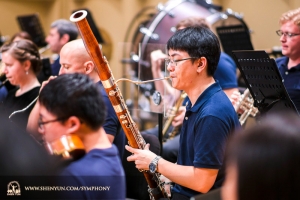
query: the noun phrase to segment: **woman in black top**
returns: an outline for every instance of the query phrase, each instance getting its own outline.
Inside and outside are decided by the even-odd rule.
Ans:
[[[11,84],[17,86],[16,88],[10,91],[0,107],[0,112],[5,114],[8,118],[14,111],[21,110],[29,105],[39,94],[40,84],[37,78],[37,75],[41,69],[41,61],[39,52],[37,47],[32,41],[28,40],[21,40],[3,45],[1,49],[2,57],[2,61],[6,77]],[[30,106],[26,111],[18,113],[12,116],[11,120],[17,124],[21,128],[25,130],[26,128],[29,114],[33,106]]]

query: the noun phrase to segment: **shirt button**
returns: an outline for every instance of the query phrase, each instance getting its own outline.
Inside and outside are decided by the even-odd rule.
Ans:
[[[285,74],[288,75],[288,71],[286,71]]]
[[[188,117],[185,117],[185,120],[188,120]]]

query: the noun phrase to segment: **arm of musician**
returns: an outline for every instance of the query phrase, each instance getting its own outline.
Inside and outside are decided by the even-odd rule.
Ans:
[[[27,124],[27,131],[33,135],[33,136],[39,140],[40,136],[40,134],[38,132],[38,128],[39,110],[39,102],[38,99],[30,113]],[[41,91],[46,84],[51,80],[56,78],[56,76],[51,76],[47,79],[49,80],[43,81],[43,82],[41,86],[40,91]]]
[[[38,124],[39,114],[39,110],[40,104],[39,106],[39,101],[37,101],[35,105],[31,111],[28,119],[27,127],[27,131],[35,137],[35,138],[39,138],[40,134],[38,132]]]
[[[163,78],[164,78],[164,75],[161,69],[163,62],[164,64],[164,59],[168,58],[169,57],[160,50],[154,50],[156,51],[152,51],[150,56],[151,58],[151,66],[152,74],[154,79]],[[154,82],[156,90],[162,94],[164,94],[164,90],[166,90],[166,94],[172,94],[174,90],[174,89],[169,83],[167,80],[162,80],[164,81],[156,81]]]
[[[114,136],[114,135],[108,133],[106,134],[110,142],[113,143],[115,137]]]
[[[241,97],[241,93],[239,91],[235,91],[231,94],[230,99],[230,100],[234,108],[238,114],[242,114],[243,112],[243,110],[239,109],[239,106]]]
[[[238,92],[238,88],[232,88],[228,89],[223,89],[224,93],[228,96],[229,99],[231,99],[231,97],[234,93]]]
[[[171,163],[170,162],[163,159],[160,159],[158,163],[158,172],[162,174],[172,181],[172,182],[176,183],[180,185],[191,189],[202,193],[206,193],[210,190],[214,183],[216,179],[218,173],[218,169],[198,168],[197,168],[193,166],[184,166]]]
[[[164,176],[171,180],[171,181],[183,186],[202,193],[206,193],[210,190],[214,183],[216,179],[218,173],[217,169],[196,168],[193,166],[184,166],[175,164],[161,158],[158,163],[157,171]],[[157,156],[153,152],[149,151],[149,144],[147,144],[144,150],[140,149],[135,149],[127,145],[124,148],[133,154],[131,156],[127,157],[127,161],[134,161],[137,168],[141,170],[149,170],[149,163]]]

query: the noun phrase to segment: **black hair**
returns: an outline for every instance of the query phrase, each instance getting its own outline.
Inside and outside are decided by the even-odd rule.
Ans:
[[[171,50],[169,49],[184,51],[188,53],[190,57],[197,57],[195,58],[205,57],[208,63],[207,72],[208,75],[213,76],[218,64],[221,51],[219,41],[216,35],[212,31],[207,28],[203,27],[188,27],[181,30],[176,31],[174,35],[168,40],[167,45],[167,50]]]
[[[39,100],[40,104],[44,106],[50,113],[54,114],[58,118],[66,120],[70,117],[74,116],[78,117],[81,121],[89,126],[93,130],[98,130],[102,125],[106,117],[106,109],[102,97],[100,90],[100,86],[94,83],[88,76],[84,74],[75,73],[73,74],[63,74],[52,80],[42,89],[39,96]]]

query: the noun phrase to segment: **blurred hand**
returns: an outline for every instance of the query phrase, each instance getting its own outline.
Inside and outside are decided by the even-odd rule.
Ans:
[[[182,124],[185,116],[186,108],[185,106],[181,106],[178,110],[178,111],[173,119],[172,124],[172,126],[176,127]]]
[[[160,50],[154,50],[156,51],[152,51],[150,55],[151,61],[151,67],[154,78],[158,78],[157,76],[162,72],[161,67],[165,59],[169,57]]]
[[[56,78],[58,76],[50,76],[48,79],[48,80],[42,82],[40,89],[39,93],[40,91],[41,93],[41,91],[45,85],[49,83],[49,81],[50,81]]]
[[[161,182],[162,182],[166,183],[164,184],[164,188],[169,197],[171,197],[171,185],[172,181],[164,176],[162,175],[160,175],[160,178]]]

